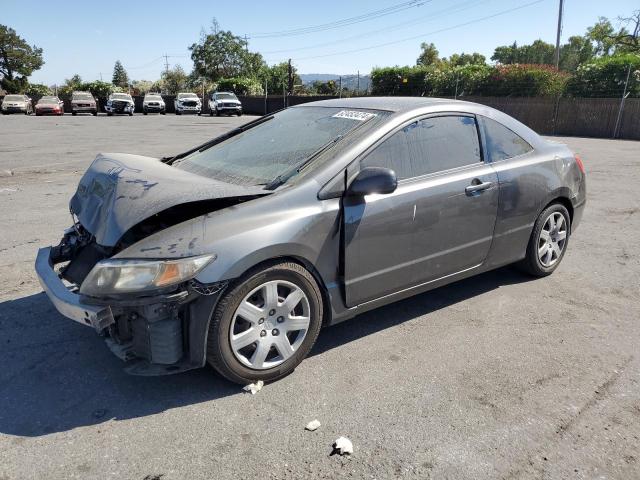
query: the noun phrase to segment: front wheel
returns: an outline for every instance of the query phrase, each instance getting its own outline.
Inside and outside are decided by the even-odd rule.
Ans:
[[[522,270],[534,276],[541,277],[549,275],[558,267],[567,249],[570,233],[570,216],[566,208],[560,202],[549,206],[539,216],[534,226],[528,245],[525,259],[521,261],[519,265]]]
[[[322,295],[314,278],[306,269],[296,263],[279,262],[248,272],[233,285],[219,302],[213,314],[209,329],[207,349],[207,362],[223,376],[236,383],[245,384],[259,380],[274,381],[291,373],[310,351],[318,336],[322,324],[323,308]]]

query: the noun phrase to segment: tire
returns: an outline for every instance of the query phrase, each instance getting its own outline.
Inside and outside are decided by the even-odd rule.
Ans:
[[[72,114],[73,116],[77,116],[77,112],[72,112]]]
[[[109,116],[113,116],[113,113],[111,112],[107,112],[108,117]]]
[[[92,116],[96,116],[99,114],[97,113],[99,112],[95,111],[91,113],[94,115]]]
[[[127,115],[132,116],[133,116],[133,113],[131,112]]]
[[[209,115],[211,118],[213,115],[213,110],[210,110]]]
[[[142,113],[145,115],[148,115],[148,112],[146,110]]]
[[[547,276],[554,272],[561,262],[567,250],[571,231],[570,216],[566,208],[561,203],[554,203],[547,207],[539,216],[534,225],[527,248],[526,257],[517,265],[521,270],[533,276],[540,277]],[[557,227],[554,231],[551,227],[551,235],[547,233],[550,228],[549,220],[552,214],[557,221],[553,220]],[[558,227],[560,217],[562,217],[562,225]]]
[[[222,376],[235,383],[246,384],[259,380],[268,382],[277,380],[291,373],[307,355],[313,346],[318,336],[322,325],[323,311],[323,304],[321,292],[311,273],[298,264],[289,262],[275,262],[248,272],[231,285],[213,312],[209,328],[207,343],[207,362]],[[279,312],[272,314],[266,310],[255,315],[265,317],[251,323],[250,329],[256,328],[256,341],[241,348],[252,350],[251,358],[257,356],[258,342],[263,342],[265,354],[264,361],[275,364],[271,366],[267,365],[262,368],[252,368],[245,363],[249,361],[247,356],[244,364],[231,346],[231,329],[237,317],[243,324],[249,324],[236,315],[236,311],[253,291],[263,292],[262,286],[268,283],[272,285],[277,282],[287,289],[289,285],[305,294],[293,308],[297,309],[305,309],[309,319],[305,334],[302,330],[279,334],[274,328],[287,323],[279,323],[284,316],[278,316]],[[292,350],[288,357],[283,360],[276,343],[283,340]],[[294,350],[289,334],[294,340]],[[266,332],[263,337],[261,331]]]
[[[221,115],[219,110],[217,108],[215,112],[217,117],[219,117]]]
[[[239,117],[241,117],[243,113],[242,112],[238,112],[237,115]]]
[[[181,115],[181,112],[177,110],[175,111],[175,115]]]

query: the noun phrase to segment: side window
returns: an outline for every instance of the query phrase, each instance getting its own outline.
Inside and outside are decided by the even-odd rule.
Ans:
[[[399,179],[405,179],[477,163],[481,161],[480,148],[475,120],[473,117],[451,115],[453,116],[432,117],[416,121],[408,125],[387,139],[361,161],[361,166],[380,166],[393,169],[396,173]]]
[[[496,161],[503,160],[525,154],[533,150],[533,147],[521,137],[509,129],[498,122],[488,118],[483,117],[484,130],[485,134],[487,151],[490,161]]]

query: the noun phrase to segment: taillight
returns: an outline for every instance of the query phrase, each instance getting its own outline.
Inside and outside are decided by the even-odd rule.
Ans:
[[[582,173],[582,174],[586,174],[585,168],[583,163],[579,155],[575,154],[574,157],[579,168]]]

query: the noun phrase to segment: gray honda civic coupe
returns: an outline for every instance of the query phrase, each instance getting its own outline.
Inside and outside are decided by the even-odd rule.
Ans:
[[[39,249],[35,267],[44,290],[60,313],[97,331],[131,374],[154,375],[174,373],[209,365],[233,382],[273,381],[291,373],[311,350],[322,328],[380,306],[514,262],[536,278],[551,274],[559,265],[586,206],[585,166],[565,145],[545,140],[520,122],[492,108],[468,102],[427,98],[367,98],[320,101],[292,107],[257,119],[179,155],[159,159],[120,153],[98,155],[81,179],[69,205],[73,221],[58,245]]]

